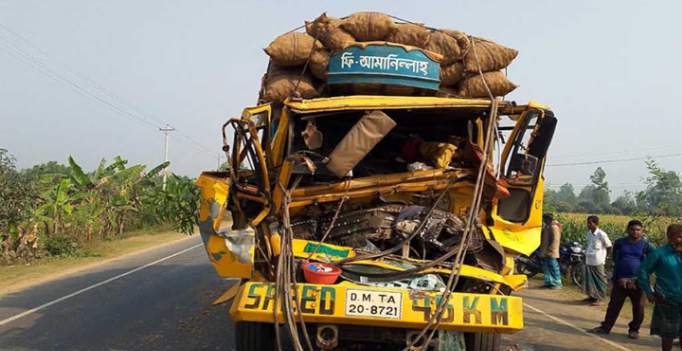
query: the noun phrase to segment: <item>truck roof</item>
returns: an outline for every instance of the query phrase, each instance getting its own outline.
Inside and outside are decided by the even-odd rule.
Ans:
[[[391,96],[369,95],[354,95],[352,96],[345,96],[329,97],[310,99],[287,99],[284,103],[288,108],[297,113],[303,114],[343,110],[391,109],[416,108],[478,108],[485,109],[491,107],[491,100],[487,99],[476,99],[441,97],[423,96]],[[530,107],[534,108],[549,109],[549,107],[533,101],[530,102],[526,105],[517,105],[511,101],[502,101],[499,106],[509,114],[519,113]]]

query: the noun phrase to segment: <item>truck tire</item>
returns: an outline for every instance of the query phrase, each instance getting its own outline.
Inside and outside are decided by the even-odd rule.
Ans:
[[[466,351],[500,351],[501,343],[501,335],[497,333],[465,333],[465,341]]]
[[[235,326],[235,345],[237,351],[250,351],[271,350],[275,350],[275,343],[274,326],[273,324],[250,322],[237,322]]]

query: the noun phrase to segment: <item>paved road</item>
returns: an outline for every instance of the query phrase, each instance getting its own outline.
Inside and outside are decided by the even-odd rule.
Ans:
[[[133,255],[119,261],[17,293],[0,297],[0,322],[18,314],[145,265],[186,249],[187,251],[92,289],[0,326],[0,349],[16,350],[169,350],[190,349],[233,350],[232,322],[228,318],[225,306],[211,306],[211,302],[234,282],[218,279],[210,265],[197,237],[147,252],[143,255]]]
[[[233,324],[227,314],[227,306],[212,306],[211,302],[235,282],[218,279],[206,258],[197,236],[187,240],[149,251],[141,255],[133,255],[111,263],[16,293],[0,297],[0,350],[233,350]],[[517,345],[520,350],[546,351],[555,350],[655,350],[656,340],[647,337],[634,345],[620,335],[608,336],[611,344],[580,332],[579,328],[593,325],[601,313],[582,306],[571,306],[559,295],[545,296],[543,291],[528,291],[525,295],[528,305],[525,312],[528,329],[504,339],[506,345]],[[538,311],[550,312],[551,317]]]

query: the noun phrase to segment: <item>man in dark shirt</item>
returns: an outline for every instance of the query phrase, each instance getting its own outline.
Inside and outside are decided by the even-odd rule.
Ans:
[[[637,273],[637,283],[643,290],[650,302],[655,302],[651,325],[651,335],[659,335],[662,339],[662,351],[671,351],[674,338],[682,338],[682,224],[673,224],[667,227],[668,244],[653,251],[642,263]],[[652,273],[656,275],[655,287],[652,291],[650,279]]]
[[[614,241],[613,254],[614,269],[612,280],[613,286],[607,312],[604,320],[599,327],[589,330],[591,333],[609,334],[618,317],[626,298],[631,299],[633,319],[629,324],[628,336],[633,339],[639,339],[639,330],[644,318],[645,295],[642,289],[637,286],[634,279],[641,263],[646,256],[656,248],[647,240],[642,238],[643,226],[639,220],[631,220],[627,226],[627,236]]]

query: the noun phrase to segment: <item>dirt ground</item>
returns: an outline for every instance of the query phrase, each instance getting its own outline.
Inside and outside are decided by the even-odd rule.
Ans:
[[[627,338],[627,324],[631,315],[629,311],[630,305],[626,303],[617,324],[609,335],[594,335],[584,331],[599,325],[605,314],[605,308],[593,307],[588,305],[581,300],[585,297],[580,292],[570,287],[557,291],[539,288],[539,282],[531,281],[531,287],[518,294],[524,299],[524,309],[526,328],[521,332],[503,337],[504,350],[545,351],[584,350],[584,351],[605,350],[633,351],[638,350],[660,350],[660,338],[649,335],[649,326],[650,318],[648,314],[640,331],[641,338],[637,341]]]

